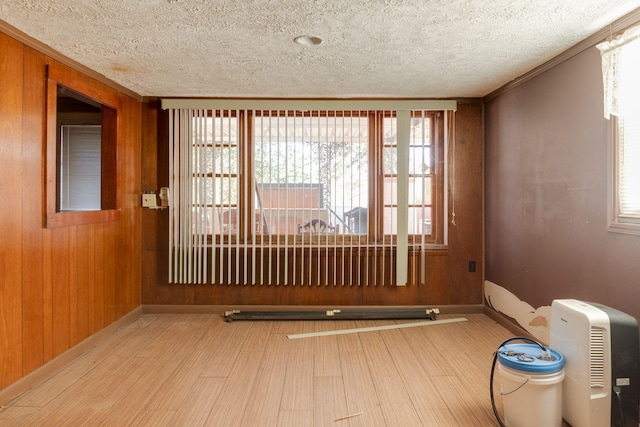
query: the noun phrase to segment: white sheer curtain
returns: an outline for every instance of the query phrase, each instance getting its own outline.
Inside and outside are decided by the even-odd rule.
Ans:
[[[601,51],[604,97],[604,115],[608,120],[611,115],[624,116],[625,109],[629,109],[640,96],[640,74],[636,71],[640,70],[640,25],[626,31],[612,40],[598,44],[597,48]]]
[[[627,228],[629,224],[640,225],[640,25],[626,31],[612,40],[602,43],[597,46],[601,52],[604,89],[604,114],[607,119],[612,115],[617,116],[614,167],[615,174],[614,193],[614,208],[612,214],[612,229],[620,229],[619,224],[624,224],[621,228]]]

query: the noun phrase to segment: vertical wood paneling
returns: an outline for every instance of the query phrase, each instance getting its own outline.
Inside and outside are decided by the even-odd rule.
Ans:
[[[88,226],[89,228],[88,242],[89,247],[88,260],[87,269],[88,267],[88,278],[89,282],[87,283],[88,291],[88,315],[88,324],[87,326],[89,335],[90,335],[97,331],[96,324],[95,306],[96,296],[96,266],[95,258],[96,248],[95,239],[96,229],[96,225],[92,224]]]
[[[105,223],[103,227],[105,231],[103,256],[104,258],[104,284],[103,288],[104,300],[104,327],[115,320],[115,286],[110,285],[116,281],[116,276],[115,272],[116,266],[116,250],[117,250],[115,230],[119,224],[111,223]],[[123,253],[127,250],[123,248]]]
[[[448,269],[448,261],[449,257],[443,255],[441,256],[431,256],[426,258],[425,265],[423,266],[425,275],[425,285],[421,286],[418,304],[435,304],[440,305],[445,304],[455,304],[450,297],[451,290],[449,284],[447,273]]]
[[[90,335],[90,309],[91,305],[90,300],[90,291],[91,281],[90,268],[91,264],[90,259],[91,254],[90,245],[90,225],[78,226],[77,233],[78,240],[77,277],[77,337],[78,343]]]
[[[77,324],[78,314],[78,255],[77,247],[78,243],[77,230],[77,226],[69,227],[69,312],[69,348],[78,343],[78,328]]]
[[[2,170],[0,177],[0,241],[1,249],[0,264],[0,389],[22,376],[22,353],[15,350],[22,348],[22,238],[21,230],[22,218],[21,196],[23,179],[21,171],[22,143],[23,57],[23,46],[0,33],[0,79],[2,86],[0,90],[0,163]]]
[[[130,253],[131,249],[128,245],[130,239],[126,234],[131,232],[127,218],[120,220],[119,230],[117,234],[118,238],[116,242],[116,247],[125,249],[120,251],[115,261],[113,280],[117,283],[122,283],[124,286],[117,286],[113,288],[113,298],[114,302],[113,311],[113,317],[115,320],[127,312],[126,307],[128,307],[127,298],[129,287],[125,285],[131,271],[131,262],[125,257]]]
[[[42,271],[43,279],[43,343],[44,359],[45,363],[53,358],[53,299],[52,264],[53,260],[52,253],[52,241],[53,233],[51,229],[45,229],[43,232],[43,267]]]
[[[141,257],[139,196],[140,192],[140,164],[141,104],[121,94],[101,83],[93,80],[0,33],[0,164],[3,172],[0,176],[0,287],[0,389],[4,388],[140,305]],[[122,212],[119,220],[106,223],[44,228],[45,178],[46,159],[45,63],[51,66],[58,75],[85,82],[89,87],[123,99],[119,130],[117,193],[117,207]]]
[[[119,190],[115,196],[118,206],[122,206],[124,201],[128,198],[131,190],[130,181],[134,171],[128,168],[131,155],[131,141],[132,137],[130,120],[131,116],[131,109],[127,97],[119,96],[121,108],[118,128],[120,143],[118,154],[115,158],[117,170],[129,170],[129,174],[120,174],[116,175],[117,183],[115,187]],[[109,260],[111,267],[107,270],[109,274],[106,280],[124,284],[125,286],[129,262],[128,257],[131,245],[126,245],[131,237],[127,235],[130,231],[128,225],[129,207],[123,207],[125,214],[118,223],[109,224],[114,226],[109,233],[112,237],[112,247],[119,249],[112,251],[108,250],[107,253],[113,253]],[[123,310],[123,294],[126,290],[127,286],[108,287],[108,292],[105,319],[107,324],[113,322]]]
[[[97,331],[101,329],[105,326],[105,288],[104,247],[104,223],[95,224],[94,247],[94,272],[95,276],[94,299],[93,303],[94,311],[94,331]]]
[[[452,201],[455,208],[456,226],[449,226],[449,247],[458,249],[449,256],[449,268],[450,282],[457,285],[449,288],[452,303],[482,303],[482,292],[484,235],[483,231],[484,225],[483,191],[484,187],[484,145],[482,136],[483,130],[483,106],[479,104],[459,104],[456,116],[456,141],[451,154],[455,162],[450,168],[450,172],[455,174],[454,186],[450,190],[450,209]],[[468,272],[468,261],[476,261],[476,272]]]
[[[42,193],[42,180],[34,179],[42,172],[42,146],[38,143],[44,137],[44,121],[42,116],[29,113],[40,109],[44,102],[44,79],[29,70],[44,68],[44,55],[25,47],[23,72],[24,78],[23,114],[22,169],[23,194],[32,197],[22,197],[22,212],[23,216],[22,231],[22,264],[23,284],[22,288],[23,332],[23,374],[29,373],[44,363],[44,300],[43,277],[43,237],[42,224],[43,198],[39,197]]]
[[[141,298],[142,292],[142,236],[142,210],[140,207],[140,196],[142,189],[141,185],[142,179],[142,170],[141,165],[143,156],[142,145],[142,103],[135,102],[132,109],[135,111],[135,115],[131,120],[135,125],[133,126],[135,133],[132,141],[133,149],[135,154],[130,163],[130,170],[136,171],[135,177],[132,181],[131,196],[130,194],[131,206],[130,233],[127,235],[136,236],[132,243],[133,252],[129,260],[132,269],[129,273],[129,280],[134,280],[129,286],[129,304],[126,311],[129,312],[139,306],[142,302]]]
[[[60,354],[69,348],[70,338],[70,269],[69,228],[57,228],[53,230],[52,241],[52,288],[53,352],[54,357]]]
[[[142,190],[156,190],[160,187],[158,177],[158,158],[159,154],[158,145],[158,112],[156,103],[149,103],[142,106],[141,149],[141,156],[140,160],[141,172],[140,180]],[[158,250],[160,242],[164,241],[165,233],[161,231],[164,227],[161,220],[162,217],[168,217],[167,212],[147,209],[142,209],[141,214],[141,233],[144,237],[141,241],[142,260],[141,267],[142,282],[148,282],[156,279],[160,272],[159,261],[163,261],[161,265],[165,265],[168,255],[160,254]],[[141,291],[153,292],[153,289],[148,288]]]
[[[137,286],[115,287],[120,292],[119,307],[116,311],[116,316],[119,317],[129,312],[140,304],[140,282],[142,267],[141,263],[142,241],[140,198],[141,188],[141,134],[142,112],[140,103],[128,97],[123,97],[126,114],[127,134],[126,164],[119,166],[129,172],[124,183],[123,202],[129,212],[122,218],[123,230],[118,234],[121,238],[119,244],[121,258],[126,255],[126,262],[125,267],[122,271],[124,277],[116,279],[119,281],[134,277],[138,278]],[[131,262],[136,259],[135,254],[138,254],[138,262]],[[126,248],[126,253],[122,253],[121,248]]]
[[[112,144],[103,144],[101,153],[102,159],[102,180],[101,205],[103,209],[113,209],[119,206],[117,201],[118,191],[118,167],[117,163],[118,147]],[[121,124],[117,121],[118,115],[117,111],[111,108],[103,108],[102,115],[102,136],[103,140],[111,140],[118,137],[117,133]]]

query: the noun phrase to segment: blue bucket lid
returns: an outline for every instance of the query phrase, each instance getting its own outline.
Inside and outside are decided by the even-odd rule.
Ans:
[[[551,357],[547,359],[543,354],[543,350],[537,344],[511,344],[502,346],[498,350],[498,359],[501,364],[507,367],[518,371],[532,373],[542,374],[558,372],[564,367],[564,358],[561,353],[553,349],[547,347],[550,353]]]

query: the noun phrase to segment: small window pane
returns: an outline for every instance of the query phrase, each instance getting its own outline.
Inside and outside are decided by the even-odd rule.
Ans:
[[[384,181],[383,194],[383,205],[397,205],[397,177],[385,177]]]
[[[220,177],[215,180],[214,197],[214,203],[217,205],[237,205],[238,201],[238,179],[235,177]]]
[[[408,203],[411,205],[420,204],[431,205],[431,177],[409,177],[408,198],[409,196]],[[397,205],[397,197],[398,193],[397,188],[397,177],[386,177],[384,181],[384,205]]]
[[[383,213],[383,233],[386,235],[393,234],[397,234],[397,208],[393,207],[385,207]]]
[[[385,174],[394,174],[394,175],[398,173],[397,166],[397,149],[396,145],[391,147],[383,147],[383,168]]]
[[[290,112],[270,112],[266,111],[254,118],[254,152],[253,157],[256,185],[255,207],[263,216],[256,222],[264,225],[256,228],[256,233],[269,234],[301,234],[312,233],[335,234],[358,234],[366,230],[366,219],[350,215],[354,209],[361,208],[365,210],[368,203],[368,151],[369,137],[368,118],[341,112],[321,111],[312,113]]]
[[[409,234],[424,235],[431,235],[432,231],[431,212],[431,207],[415,207],[413,208],[409,208],[408,213],[409,214],[408,231]]]
[[[411,146],[409,150],[409,174],[431,174],[431,165],[432,163],[430,146]]]
[[[215,151],[215,157],[210,154],[206,158],[214,158],[215,163],[214,165],[216,173],[229,174],[238,174],[238,151],[237,147],[217,147],[214,149],[209,146],[209,151]]]
[[[431,205],[431,177],[427,177],[423,178],[419,177],[409,177],[409,204]]]
[[[408,210],[408,234],[419,235],[431,235],[432,231],[431,212],[431,207],[410,207]],[[384,234],[397,234],[397,221],[398,219],[397,208],[393,207],[384,207]]]

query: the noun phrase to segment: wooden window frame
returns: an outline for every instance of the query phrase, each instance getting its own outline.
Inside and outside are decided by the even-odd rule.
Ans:
[[[119,145],[120,135],[121,112],[120,101],[117,95],[111,94],[72,73],[54,66],[47,66],[45,71],[46,77],[46,103],[45,116],[46,120],[44,177],[45,181],[44,187],[45,191],[44,224],[45,228],[51,228],[85,224],[106,222],[120,220],[121,212],[117,205],[117,153]],[[57,189],[58,159],[57,128],[57,97],[58,85],[65,87],[97,102],[104,106],[102,110],[102,129],[101,192],[101,209],[93,211],[59,211],[57,207],[58,187]]]
[[[431,216],[432,232],[424,241],[421,234],[408,234],[409,244],[414,245],[426,244],[443,245],[443,219],[444,185],[444,123],[442,111],[427,111],[420,116],[413,112],[411,116],[421,118],[426,117],[430,120],[431,146],[432,163],[430,167],[431,187]],[[383,112],[376,112],[371,116],[371,120],[377,120],[377,125],[372,127],[372,134],[377,129],[378,134],[373,137],[371,154],[375,152],[376,158],[370,159],[370,164],[380,168],[380,170],[373,170],[373,176],[369,178],[375,180],[375,176],[379,177],[377,186],[384,189],[385,179],[397,177],[397,174],[385,173],[382,164],[384,156],[383,149],[392,146],[384,144],[383,137],[384,128],[383,124],[385,118],[395,118],[395,115],[390,115]],[[387,240],[396,234],[383,234],[384,209],[388,207],[397,207],[397,205],[385,204],[384,197],[378,197],[372,192],[370,198],[370,209],[378,211],[378,225],[370,225],[377,228],[378,235],[382,235]],[[420,205],[409,205],[411,209]]]
[[[636,235],[640,235],[640,219],[627,216],[622,213],[620,207],[620,194],[621,190],[620,179],[620,152],[623,148],[622,133],[620,127],[622,126],[618,117],[612,114],[611,121],[612,131],[611,133],[613,142],[611,151],[610,166],[611,194],[609,198],[609,219],[608,230],[612,232]]]
[[[388,244],[394,240],[397,234],[383,234],[384,208],[384,198],[374,193],[376,188],[380,189],[384,187],[384,178],[391,175],[385,175],[382,169],[384,143],[383,142],[383,119],[390,116],[388,111],[379,110],[375,111],[358,111],[356,115],[360,117],[367,117],[369,121],[369,152],[368,156],[369,170],[369,199],[367,208],[369,212],[377,212],[377,215],[369,215],[367,233],[360,235],[332,235],[312,236],[313,242],[338,239],[345,245],[365,246],[380,243]],[[439,110],[426,112],[431,122],[432,151],[433,159],[431,178],[432,194],[431,207],[432,231],[430,236],[424,240],[421,234],[408,234],[410,246],[427,245],[437,248],[444,247],[444,191],[444,112]],[[249,223],[245,217],[247,210],[238,208],[245,203],[251,203],[248,213],[255,210],[252,196],[247,200],[244,183],[248,178],[242,164],[242,156],[252,152],[254,122],[251,113],[246,118],[243,114],[238,120],[238,157],[239,161],[237,178],[240,186],[236,208],[238,213],[239,234],[230,236],[223,234],[209,235],[210,241],[236,243],[237,238],[247,242],[255,239],[262,245],[277,245],[285,235],[253,235],[250,230],[245,229],[245,224]],[[246,164],[247,169],[252,171],[255,160],[251,156]],[[303,237],[294,235],[297,245],[301,244]],[[293,111],[280,111],[284,115],[293,113]],[[304,115],[314,116],[315,112],[308,112]],[[247,130],[243,124],[243,120],[247,120]],[[340,113],[356,113],[346,111]]]

